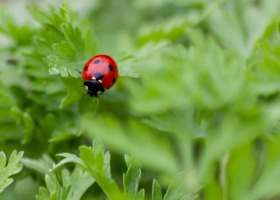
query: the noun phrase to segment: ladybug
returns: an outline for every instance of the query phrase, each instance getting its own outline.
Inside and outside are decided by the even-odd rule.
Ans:
[[[97,97],[105,91],[105,89],[109,89],[116,83],[118,76],[118,68],[116,63],[110,56],[102,54],[93,57],[88,60],[85,64],[83,68],[82,74],[82,78],[86,81],[84,81],[84,86],[87,91],[88,96]]]

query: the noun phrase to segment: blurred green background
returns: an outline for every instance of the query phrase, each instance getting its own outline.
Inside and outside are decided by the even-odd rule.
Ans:
[[[1,0],[0,5],[0,124],[0,148],[8,157],[13,150],[24,151],[23,170],[14,177],[14,183],[0,194],[0,199],[35,199],[39,186],[44,186],[44,172],[52,168],[52,164],[60,161],[56,154],[64,152],[77,154],[80,145],[90,145],[96,136],[100,137],[111,154],[111,168],[113,177],[120,186],[126,166],[123,158],[126,153],[142,164],[142,178],[140,186],[146,190],[146,199],[151,199],[151,187],[153,179],[158,179],[165,193],[170,182],[177,174],[183,187],[178,187],[181,193],[187,194],[186,199],[278,199],[280,195],[279,126],[280,57],[279,40],[279,16],[280,2],[276,0],[217,0],[213,1],[199,0],[91,0],[68,1],[69,9],[63,7],[63,1]],[[93,99],[87,96],[79,72],[86,61],[95,54],[108,54],[115,58],[119,66],[120,76],[117,84],[98,99]],[[102,189],[95,184],[86,193],[82,199],[105,199]],[[26,160],[33,160],[35,165],[31,166]],[[70,165],[66,169],[71,170],[74,166]]]

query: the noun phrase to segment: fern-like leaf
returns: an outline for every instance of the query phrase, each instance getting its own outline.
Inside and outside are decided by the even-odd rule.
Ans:
[[[23,153],[21,150],[18,154],[16,150],[14,150],[11,155],[8,162],[7,163],[7,159],[5,153],[1,151],[0,154],[0,193],[4,191],[4,189],[10,185],[13,181],[13,179],[9,177],[18,173],[22,170],[23,164],[20,162],[23,155]]]

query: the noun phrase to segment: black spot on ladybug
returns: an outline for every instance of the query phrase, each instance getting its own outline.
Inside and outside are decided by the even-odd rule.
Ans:
[[[101,80],[103,78],[103,74],[99,73],[94,73],[94,76],[96,80]]]
[[[86,71],[88,68],[88,66],[85,66],[83,70],[84,71]]]
[[[116,80],[115,77],[114,77],[112,81],[113,85],[114,84]]]
[[[95,59],[93,63],[96,64],[100,63],[100,60],[98,58],[96,61]]]
[[[110,65],[108,66],[110,71],[113,71],[114,70],[113,66]]]

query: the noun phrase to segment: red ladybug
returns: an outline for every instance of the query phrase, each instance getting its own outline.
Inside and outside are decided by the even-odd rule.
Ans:
[[[118,68],[116,63],[110,56],[101,54],[93,57],[87,61],[83,68],[82,74],[82,78],[86,81],[84,81],[84,86],[87,91],[88,95],[96,97],[101,94],[106,90],[104,89],[109,89],[116,83],[118,76]]]

